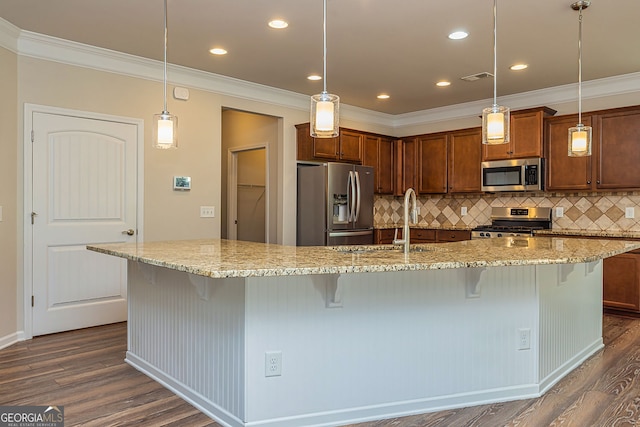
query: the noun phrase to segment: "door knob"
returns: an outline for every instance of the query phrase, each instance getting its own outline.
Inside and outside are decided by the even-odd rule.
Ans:
[[[130,236],[134,235],[135,234],[135,230],[133,229],[130,229],[122,231],[122,234],[126,234]]]

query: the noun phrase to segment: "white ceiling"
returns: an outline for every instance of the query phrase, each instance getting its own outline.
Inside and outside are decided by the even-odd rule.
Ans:
[[[389,114],[398,114],[492,98],[494,81],[490,78],[470,83],[459,79],[464,76],[493,70],[493,0],[328,0],[327,36],[328,40],[328,91],[340,96],[343,103]],[[306,80],[309,74],[322,74],[322,0],[168,0],[169,40],[168,59],[170,63],[309,95],[321,92],[323,83]],[[553,0],[498,0],[498,96],[507,95],[568,84],[577,82],[577,55],[578,13],[570,8],[571,1]],[[158,60],[163,59],[163,0],[0,0],[0,17],[25,30]],[[592,0],[591,6],[583,12],[583,81],[640,72],[640,0]],[[446,38],[450,31],[465,29],[470,34],[466,40],[453,41]],[[274,30],[266,25],[274,17],[289,21],[288,29]],[[530,64],[526,71],[514,72],[507,68],[518,61]],[[223,46],[229,53],[221,58],[209,54],[208,49]],[[452,86],[438,89],[434,83],[442,79],[451,80]],[[385,101],[375,99],[382,91],[392,97]]]

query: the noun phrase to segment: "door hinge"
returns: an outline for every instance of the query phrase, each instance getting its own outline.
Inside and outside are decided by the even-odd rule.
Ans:
[[[31,307],[34,307],[35,302],[35,298],[32,294],[31,301]]]
[[[34,140],[34,132],[35,131],[31,130],[31,141],[33,144]]]

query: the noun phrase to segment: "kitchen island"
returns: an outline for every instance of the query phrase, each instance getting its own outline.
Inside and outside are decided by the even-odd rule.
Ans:
[[[538,397],[602,346],[602,259],[640,247],[640,242],[535,237],[489,239],[430,245],[415,245],[407,256],[394,246],[342,247],[295,247],[222,240],[163,242],[90,246],[92,250],[128,259],[129,309],[127,362],[168,387],[225,426],[287,426],[338,425],[500,401]]]

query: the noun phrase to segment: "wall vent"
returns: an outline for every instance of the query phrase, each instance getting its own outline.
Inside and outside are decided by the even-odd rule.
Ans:
[[[470,82],[476,81],[484,78],[493,77],[493,74],[488,72],[483,72],[479,73],[463,77],[461,77],[461,81],[462,80]]]

